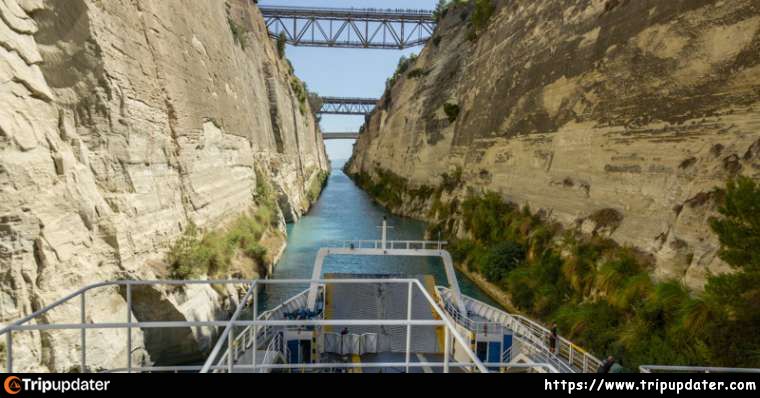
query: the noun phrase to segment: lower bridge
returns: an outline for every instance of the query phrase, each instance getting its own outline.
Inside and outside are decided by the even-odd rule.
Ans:
[[[322,134],[324,140],[351,140],[358,139],[361,133],[355,132],[326,132]]]

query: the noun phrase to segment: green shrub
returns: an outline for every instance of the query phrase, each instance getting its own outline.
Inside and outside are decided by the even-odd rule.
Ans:
[[[462,179],[463,171],[461,167],[457,166],[455,170],[451,174],[447,173],[442,174],[442,183],[441,188],[447,192],[450,193],[460,187],[462,183]]]
[[[505,241],[491,248],[485,256],[481,260],[479,268],[481,273],[491,282],[499,282],[506,277],[508,273],[514,269],[525,260],[525,249],[521,246],[514,242],[509,241]]]
[[[391,171],[380,168],[375,170],[376,178],[364,173],[352,175],[356,183],[366,191],[377,201],[383,205],[391,209],[397,209],[403,205],[403,195],[410,191],[407,180]]]
[[[406,77],[413,79],[418,79],[425,76],[429,75],[430,71],[424,71],[426,70],[420,68],[416,68],[408,73]]]
[[[622,290],[628,279],[636,275],[641,271],[641,267],[631,253],[621,251],[618,256],[603,263],[595,273],[595,285],[598,290],[608,295],[614,294]]]
[[[535,294],[537,293],[535,287],[535,282],[532,277],[533,276],[530,269],[526,267],[520,267],[511,272],[507,275],[505,284],[506,290],[510,295],[512,304],[521,309],[528,309],[533,306]]]
[[[433,14],[436,21],[440,22],[441,19],[446,17],[450,3],[450,1],[448,0],[439,0],[437,4]]]
[[[485,244],[491,244],[499,240],[503,235],[504,230],[502,221],[504,216],[515,211],[515,206],[504,202],[498,194],[490,192],[480,198],[470,195],[462,204],[463,217],[465,229],[472,234],[475,240]]]
[[[312,182],[307,192],[307,199],[312,203],[316,202],[327,183],[329,176],[329,172],[320,170],[317,177]]]
[[[455,240],[449,244],[448,249],[450,252],[454,261],[460,263],[466,262],[470,256],[472,251],[474,251],[476,247],[475,243],[469,240],[463,239]]]
[[[284,59],[285,55],[287,40],[287,36],[285,32],[283,31],[278,35],[277,42],[277,52],[280,59]],[[291,65],[291,71],[292,69],[292,63]]]
[[[322,109],[324,102],[321,96],[314,92],[309,91],[307,95],[309,106],[317,123],[319,123],[321,118],[318,112]]]
[[[417,54],[411,54],[409,57],[405,56],[400,57],[396,70],[390,78],[386,82],[386,87],[384,95],[386,99],[386,109],[390,102],[390,95],[393,88],[401,76],[404,76],[409,68],[416,63],[418,56]]]
[[[309,100],[309,91],[307,87],[306,83],[294,76],[292,76],[290,81],[293,92],[299,102],[299,110],[302,115],[306,115],[307,104]]]
[[[253,259],[259,263],[263,263],[267,254],[267,249],[258,243],[256,242],[251,242],[243,249],[246,256]]]
[[[209,263],[211,256],[210,250],[207,246],[203,245],[196,226],[191,223],[188,227],[185,232],[177,241],[168,253],[168,259],[171,271],[170,276],[175,279],[192,279],[208,273]]]
[[[454,123],[457,119],[459,115],[460,111],[460,109],[459,105],[450,103],[445,103],[443,106],[445,114],[446,114],[448,119],[449,123]]]
[[[471,16],[471,34],[470,38],[472,39],[476,38],[483,30],[487,28],[489,22],[495,10],[491,0],[473,0],[474,6],[474,10]]]

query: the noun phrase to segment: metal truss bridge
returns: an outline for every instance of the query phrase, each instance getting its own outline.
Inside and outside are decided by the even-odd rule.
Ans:
[[[373,111],[378,100],[369,98],[354,98],[332,97],[321,97],[322,101],[322,106],[317,114],[348,115],[362,115],[367,116]],[[349,140],[358,139],[360,133],[356,132],[323,132],[323,140]]]
[[[270,35],[275,38],[284,33],[288,44],[296,46],[383,49],[403,49],[423,45],[432,35],[436,26],[436,21],[431,10],[394,10],[343,8],[282,7],[272,6],[260,6],[259,8],[264,16]]]
[[[321,114],[344,115],[369,115],[374,109],[378,99],[366,98],[354,98],[332,97],[322,97],[322,107],[318,113]]]
[[[354,140],[359,138],[360,133],[356,132],[323,132],[323,140]]]

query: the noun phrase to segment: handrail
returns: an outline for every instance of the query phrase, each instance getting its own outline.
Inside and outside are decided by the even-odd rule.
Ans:
[[[342,13],[359,14],[371,16],[388,14],[402,16],[410,15],[428,17],[432,18],[434,13],[432,11],[424,9],[389,9],[367,8],[342,8],[320,7],[294,6],[259,6],[259,8],[265,15],[267,14],[283,12],[287,13],[292,12],[307,12],[310,14],[326,14]]]
[[[245,352],[248,347],[249,342],[252,350],[257,350],[259,344],[271,344],[270,340],[272,337],[276,338],[280,335],[272,332],[273,326],[254,327],[254,325],[248,325],[234,338],[232,346],[236,349],[232,360],[236,360],[238,355]],[[294,302],[300,299],[304,299],[309,290],[307,289],[297,295],[292,297],[274,308],[261,313],[257,318],[263,320],[270,320],[274,314],[285,309]],[[216,363],[220,366],[229,357],[229,347]],[[253,338],[253,329],[259,329],[256,333],[256,339]],[[253,347],[255,339],[257,347]],[[240,341],[244,342],[242,344],[238,343]]]
[[[385,243],[385,249],[390,250],[442,250],[449,243],[445,241],[417,240],[387,240]],[[349,248],[358,249],[383,249],[383,240],[342,240],[327,242],[327,248],[341,248],[345,249]]]
[[[84,336],[84,330],[105,329],[160,328],[224,326],[224,329],[201,370],[205,372],[211,369],[218,369],[217,365],[212,365],[221,355],[223,345],[233,342],[228,348],[227,360],[236,354],[230,350],[238,340],[234,336],[230,337],[235,327],[306,326],[405,326],[428,326],[445,327],[456,342],[463,347],[468,359],[465,366],[484,372],[488,371],[484,364],[469,347],[469,342],[457,331],[456,326],[417,279],[380,278],[376,279],[331,279],[247,280],[234,279],[226,280],[199,280],[193,281],[171,280],[135,281],[137,280],[101,282],[84,287],[3,328],[0,334],[7,334],[8,341],[12,342],[12,332],[26,330],[59,330],[74,329],[81,330]],[[137,322],[128,317],[126,322],[85,323],[57,324],[43,324],[25,325],[31,320],[66,303],[95,288],[114,286],[126,286],[128,297],[132,286],[175,285],[251,284],[228,321],[175,321]],[[240,320],[242,311],[252,297],[256,300],[253,294],[258,285],[273,285],[296,284],[313,285],[342,284],[374,284],[387,284],[392,283],[409,285],[410,295],[414,286],[420,291],[438,318],[431,320],[414,320],[410,318],[401,320],[282,320],[260,319]],[[13,357],[12,345],[8,344],[7,350],[9,366]],[[128,363],[128,371],[142,368],[132,366]],[[86,350],[82,344],[82,363]],[[417,366],[407,361],[406,366],[411,367]],[[82,299],[82,309],[86,308]],[[246,369],[245,364],[239,368]],[[455,367],[461,364],[450,364]],[[133,310],[130,306],[128,314]],[[12,365],[7,368],[12,371]]]
[[[760,373],[760,368],[740,368],[718,367],[683,366],[644,365],[640,365],[639,368],[640,373],[666,372],[669,373]]]
[[[534,350],[539,349],[545,354],[548,359],[554,358],[561,359],[562,368],[569,365],[569,369],[587,372],[594,371],[602,362],[570,341],[557,335],[557,348],[554,353],[545,345],[552,334],[549,330],[537,323],[521,315],[510,314],[487,304],[477,301],[477,305],[495,314],[501,315],[504,320],[492,323],[499,323],[513,331],[517,337],[521,337],[529,343],[529,347]],[[462,314],[445,300],[441,292],[450,294],[449,289],[438,285],[436,290],[444,303],[444,308],[458,319],[465,319],[472,325],[476,325],[479,321],[473,321],[467,316]],[[466,303],[472,303],[472,298],[462,296]]]
[[[22,325],[39,316],[68,302],[84,293],[97,288],[113,286],[125,286],[129,285],[136,286],[169,285],[173,285],[177,286],[184,285],[194,285],[205,284],[209,285],[226,284],[244,284],[253,283],[254,280],[227,279],[223,280],[150,280],[131,280],[109,281],[95,283],[79,289],[72,293],[45,306],[31,314],[9,324],[0,330],[0,336],[15,329],[12,327]]]
[[[415,285],[420,291],[440,318],[440,320],[321,320],[275,321],[269,320],[263,321],[259,320],[241,321],[231,320],[229,325],[218,341],[201,372],[207,372],[218,355],[221,348],[229,337],[229,330],[232,325],[242,325],[265,326],[269,325],[282,326],[296,325],[309,326],[322,326],[326,325],[343,326],[355,325],[360,326],[385,325],[392,326],[444,326],[449,329],[452,336],[462,347],[469,347],[468,343],[456,330],[455,325],[448,319],[418,279],[404,279],[390,278],[388,279],[346,279],[312,280],[305,279],[297,280],[260,280],[253,283],[251,290],[258,284],[278,284],[307,283],[324,285],[331,284],[393,283],[404,284]],[[465,348],[465,352],[473,362],[469,366],[475,366],[480,371],[486,373],[487,369],[471,349]]]
[[[246,294],[237,307],[236,310],[231,318],[229,323],[222,333],[219,339],[220,342],[224,341],[229,339],[229,335],[233,327],[234,322],[240,315],[249,297],[252,297],[254,290],[256,286],[255,280],[251,285]],[[210,366],[211,366],[212,358],[215,358],[218,354],[221,348],[220,344],[217,344],[212,351],[202,370],[203,373],[207,372]],[[228,351],[228,356],[233,354]]]

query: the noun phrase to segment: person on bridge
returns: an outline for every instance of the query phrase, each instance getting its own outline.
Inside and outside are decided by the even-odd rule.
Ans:
[[[549,337],[549,345],[550,351],[551,353],[556,354],[557,350],[556,351],[557,346],[558,334],[558,326],[556,322],[554,322],[552,326],[551,333]]]
[[[609,356],[599,367],[597,370],[597,373],[610,373],[611,368],[612,368],[615,363],[615,360],[613,356]]]

